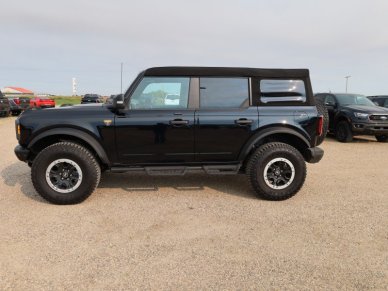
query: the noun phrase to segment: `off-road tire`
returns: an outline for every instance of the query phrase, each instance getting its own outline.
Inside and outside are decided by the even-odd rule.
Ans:
[[[323,130],[322,135],[317,138],[317,145],[320,145],[324,140],[327,134],[329,125],[329,117],[327,108],[321,100],[316,100],[316,105],[318,113],[318,114],[323,116]]]
[[[34,160],[32,165],[31,174],[32,182],[36,190],[43,198],[52,203],[62,205],[79,203],[88,198],[98,185],[100,180],[101,172],[99,164],[93,154],[86,148],[78,144],[71,142],[60,142],[49,146],[40,152]],[[82,171],[82,178],[81,183],[74,191],[67,193],[61,193],[51,188],[46,179],[46,171],[50,165],[50,164],[60,159],[67,159],[76,163]]]
[[[288,199],[297,193],[303,185],[307,174],[305,160],[299,151],[293,147],[287,144],[279,142],[272,142],[260,146],[251,156],[247,164],[246,174],[247,174],[251,185],[257,196],[263,199],[276,201]],[[264,178],[265,174],[264,172],[266,167],[269,163],[278,158],[286,159],[293,164],[295,171],[295,175],[293,180],[290,185],[283,189],[274,189],[268,186],[268,185]]]
[[[386,135],[376,135],[375,137],[378,142],[387,142],[388,140],[388,136]]]
[[[353,141],[353,137],[351,129],[349,123],[346,121],[341,121],[337,124],[336,129],[336,134],[335,132],[336,138],[337,140],[344,143]]]

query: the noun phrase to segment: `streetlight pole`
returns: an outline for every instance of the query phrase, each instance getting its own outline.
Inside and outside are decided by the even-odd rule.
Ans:
[[[120,89],[121,87],[120,92],[122,95],[122,88],[123,74],[123,62],[121,62],[121,84]]]
[[[348,80],[351,76],[350,75],[348,76],[343,77],[346,79],[346,89],[345,93],[347,93],[348,89]]]

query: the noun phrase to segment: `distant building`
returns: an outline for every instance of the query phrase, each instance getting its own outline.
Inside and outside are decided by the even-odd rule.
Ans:
[[[24,88],[18,87],[13,87],[9,86],[11,87],[5,87],[1,89],[2,93],[5,95],[11,96],[18,95],[16,96],[23,95],[34,95],[34,92],[30,90]]]

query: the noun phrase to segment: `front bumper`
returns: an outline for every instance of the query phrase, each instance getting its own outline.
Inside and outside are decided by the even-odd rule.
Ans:
[[[22,145],[17,145],[14,150],[15,153],[17,157],[20,161],[27,162],[30,154],[30,150],[26,148],[21,146]]]
[[[388,133],[388,123],[363,123],[355,122],[357,123],[353,123],[352,130],[354,135],[387,135]]]
[[[314,147],[312,148],[308,148],[305,153],[305,158],[306,162],[311,163],[318,163],[322,158],[324,154],[324,150],[318,147]]]

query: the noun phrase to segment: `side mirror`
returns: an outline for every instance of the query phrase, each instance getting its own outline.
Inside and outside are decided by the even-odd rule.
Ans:
[[[124,99],[124,95],[123,94],[119,94],[115,96],[112,103],[112,107],[117,110],[124,109],[125,109]]]

